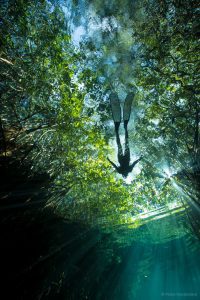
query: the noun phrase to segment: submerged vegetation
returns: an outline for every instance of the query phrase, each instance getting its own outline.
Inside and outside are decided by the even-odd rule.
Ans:
[[[41,1],[37,3],[30,1],[6,1],[2,6],[1,35],[1,75],[2,79],[1,122],[1,156],[14,156],[24,163],[31,162],[31,172],[47,172],[51,178],[50,188],[53,193],[51,205],[57,207],[72,218],[79,218],[94,223],[103,221],[123,224],[131,220],[130,215],[175,201],[181,201],[184,193],[192,193],[191,197],[195,202],[198,197],[199,171],[199,103],[197,85],[197,75],[198,59],[197,55],[198,39],[198,31],[195,20],[198,11],[194,3],[163,2],[159,5],[147,1],[131,4],[127,1],[121,10],[130,12],[129,17],[124,17],[115,9],[109,16],[109,8],[105,7],[98,16],[98,1],[88,7],[95,12],[92,22],[99,22],[96,31],[100,35],[99,29],[101,24],[101,35],[99,39],[88,31],[88,37],[77,47],[70,36],[70,25],[67,15],[67,3]],[[134,128],[130,128],[130,142],[135,153],[143,152],[144,159],[140,164],[140,174],[128,185],[114,175],[105,157],[113,150],[108,142],[113,130],[108,124],[111,117],[109,102],[109,89],[116,89],[121,95],[136,88],[138,92],[134,99]],[[79,11],[74,2],[74,12]]]
[[[162,243],[189,233],[192,228],[196,235],[200,237],[200,223],[199,219],[200,203],[200,142],[199,123],[200,119],[199,80],[199,58],[198,54],[200,30],[198,25],[199,11],[196,0],[166,0],[104,1],[67,1],[43,0],[37,1],[21,0],[1,1],[0,16],[0,94],[0,157],[1,169],[9,174],[4,177],[11,183],[3,182],[1,194],[2,210],[10,209],[7,218],[11,218],[13,207],[27,207],[24,219],[27,225],[32,205],[42,202],[42,208],[37,206],[33,214],[44,214],[47,219],[48,212],[73,224],[74,232],[78,235],[77,222],[82,224],[80,231],[81,241],[86,243],[84,254],[92,247],[92,253],[96,253],[95,245],[99,242],[96,256],[101,257],[102,249],[106,248],[105,257],[112,257],[116,264],[120,261],[118,252],[114,257],[107,237],[112,236],[112,243],[122,246],[146,239],[150,243]],[[137,91],[133,101],[131,120],[129,126],[129,145],[133,154],[132,161],[142,153],[143,158],[129,180],[125,180],[114,172],[106,157],[116,159],[113,122],[109,99],[110,92],[117,92],[122,103],[129,92]],[[88,225],[91,230],[92,241],[87,246],[85,232]],[[25,192],[19,195],[19,191],[9,194],[8,188],[14,191],[18,183]],[[108,268],[105,261],[98,264],[99,278],[104,274],[101,265]],[[59,272],[57,287],[61,290],[63,278]],[[101,245],[101,234],[97,229],[104,233],[105,247]],[[26,175],[29,181],[27,189],[22,183]],[[81,285],[87,286],[92,270],[87,272],[87,281]],[[53,255],[64,248],[55,250],[51,244]],[[160,226],[164,228],[162,234],[157,233]],[[20,221],[20,212],[16,213],[16,219]],[[69,273],[75,272],[73,263]],[[68,252],[73,253],[76,243]],[[70,232],[69,239],[73,238]]]

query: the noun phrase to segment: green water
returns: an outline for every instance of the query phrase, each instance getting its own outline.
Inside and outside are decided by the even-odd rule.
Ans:
[[[194,236],[192,232],[185,227],[187,223],[184,213],[176,215],[171,215],[155,221],[151,221],[140,227],[125,235],[126,231],[124,231],[124,235],[125,239],[123,240],[122,236],[118,235],[125,243],[132,240],[132,244],[124,247],[123,251],[122,260],[117,268],[110,269],[110,272],[102,284],[102,287],[97,295],[97,299],[151,299],[193,299],[198,299],[200,294],[200,289],[199,285],[200,277],[200,260],[199,253],[200,249],[199,240]]]
[[[175,299],[194,298],[198,299],[200,290],[199,285],[200,275],[199,266],[200,262],[199,255],[199,243],[190,236],[185,236],[185,237],[161,244],[155,244],[137,243],[133,246],[129,248],[127,255],[122,262],[121,270],[118,270],[118,273],[111,275],[114,280],[110,282],[112,289],[108,288],[101,299],[152,299]]]
[[[2,242],[0,247],[1,269],[3,276],[2,289],[6,294],[8,299],[44,299],[77,300],[81,299],[122,300],[186,299],[198,299],[200,294],[199,284],[200,280],[200,244],[191,227],[185,210],[175,209],[167,210],[157,209],[153,216],[144,218],[134,229],[133,224],[109,226],[91,227],[79,222],[72,222],[66,219],[56,216],[53,210],[43,207],[46,202],[42,193],[32,199],[32,205],[7,205],[17,199],[23,185],[23,195],[26,201],[29,190],[38,190],[38,181],[34,180],[25,184],[23,178],[18,177],[18,187],[16,191],[16,177],[11,177],[12,169],[8,174],[10,181],[10,190],[14,189],[9,196],[2,198],[6,205],[1,207],[0,213],[1,221],[0,233]],[[39,182],[43,180],[39,177]]]

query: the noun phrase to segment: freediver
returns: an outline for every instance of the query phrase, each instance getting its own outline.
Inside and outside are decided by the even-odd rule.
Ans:
[[[121,121],[121,108],[120,103],[118,97],[116,93],[111,93],[110,97],[110,101],[112,110],[113,119],[115,127],[116,140],[118,148],[118,158],[119,166],[115,165],[109,158],[107,158],[108,160],[116,170],[121,175],[126,178],[128,175],[128,173],[132,172],[132,171],[134,167],[142,158],[142,156],[131,164],[130,163],[130,153],[128,137],[128,128],[127,130],[128,123],[130,118],[132,101],[134,97],[134,93],[129,93],[126,98],[124,103],[123,112],[123,117],[125,133],[125,150],[123,155],[123,152],[122,147],[119,135],[119,128]]]

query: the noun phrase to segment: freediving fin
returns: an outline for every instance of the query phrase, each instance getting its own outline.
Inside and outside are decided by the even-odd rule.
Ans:
[[[116,93],[111,93],[110,96],[110,102],[112,110],[112,114],[114,122],[121,122],[121,108],[118,96]]]
[[[128,121],[130,117],[131,112],[131,108],[134,96],[135,96],[135,93],[129,93],[126,97],[124,104],[123,111],[123,121]]]

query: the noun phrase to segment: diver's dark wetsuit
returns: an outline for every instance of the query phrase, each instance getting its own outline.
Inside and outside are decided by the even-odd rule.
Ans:
[[[124,119],[125,139],[125,151],[123,155],[123,153],[122,146],[120,141],[119,132],[119,128],[121,120],[121,116],[116,120],[115,116],[113,116],[115,127],[116,138],[118,149],[118,159],[120,166],[115,165],[108,157],[108,160],[120,175],[121,173],[123,177],[127,177],[129,173],[133,171],[134,166],[143,158],[141,157],[135,161],[131,164],[130,163],[130,152],[128,138],[128,132],[127,127],[129,120],[131,109],[130,103],[129,104],[128,111],[124,112],[127,107],[126,103],[127,99],[130,102],[130,97],[134,95],[130,94],[129,94],[126,99],[124,107],[124,111],[123,113],[125,120]],[[121,113],[120,102],[118,110],[120,109],[120,113]],[[118,97],[116,95],[112,94],[112,96]]]

